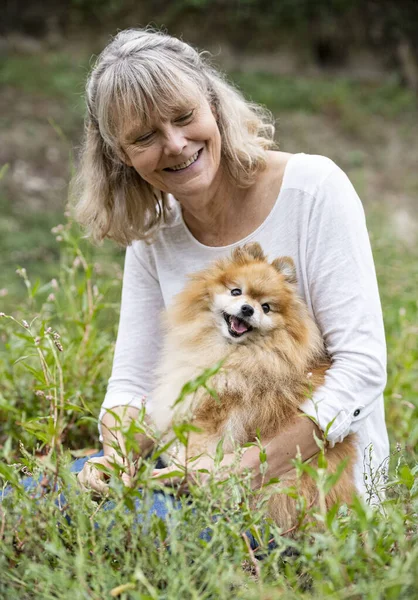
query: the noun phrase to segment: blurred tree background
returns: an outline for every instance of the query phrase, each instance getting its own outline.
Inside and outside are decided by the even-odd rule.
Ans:
[[[151,23],[166,27],[174,35],[186,35],[189,42],[203,46],[228,45],[231,51],[240,53],[284,52],[293,54],[293,64],[306,63],[320,68],[353,66],[359,70],[364,59],[376,68],[397,70],[406,84],[416,89],[418,85],[418,3],[414,0],[281,0],[155,0],[151,2],[132,0],[60,0],[29,0],[24,3],[6,0],[0,27],[0,35],[6,36],[14,32],[35,38],[57,43],[63,38],[96,37],[113,32],[116,24],[119,29]]]

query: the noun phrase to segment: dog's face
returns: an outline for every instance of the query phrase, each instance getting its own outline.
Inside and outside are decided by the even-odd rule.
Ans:
[[[216,278],[208,288],[211,301],[210,306],[216,325],[223,337],[232,343],[249,343],[256,340],[260,336],[268,336],[272,331],[285,328],[288,315],[294,303],[295,295],[294,285],[296,281],[295,268],[292,259],[279,259],[270,264],[265,258],[258,244],[253,244],[234,252],[231,260],[223,262],[223,268],[219,268]]]

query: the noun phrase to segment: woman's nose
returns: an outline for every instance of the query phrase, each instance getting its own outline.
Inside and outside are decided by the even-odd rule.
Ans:
[[[187,144],[187,141],[184,134],[180,128],[172,127],[165,133],[164,140],[164,151],[166,155],[180,155]]]

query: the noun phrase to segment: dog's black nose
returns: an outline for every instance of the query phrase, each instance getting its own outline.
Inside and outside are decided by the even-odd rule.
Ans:
[[[247,304],[244,304],[241,308],[241,312],[243,316],[247,317],[251,317],[254,313],[254,308]]]

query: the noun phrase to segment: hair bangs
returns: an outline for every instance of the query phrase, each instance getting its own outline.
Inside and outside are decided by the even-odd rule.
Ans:
[[[101,82],[104,88],[97,96],[101,99],[98,109],[100,128],[101,133],[106,142],[113,148],[119,147],[122,133],[127,130],[135,123],[144,128],[151,127],[153,118],[157,117],[163,119],[170,118],[193,107],[204,92],[187,74],[172,64],[164,65],[160,58],[146,65],[140,60],[130,62],[126,61],[116,64],[112,72],[107,74],[107,78],[102,78]]]

